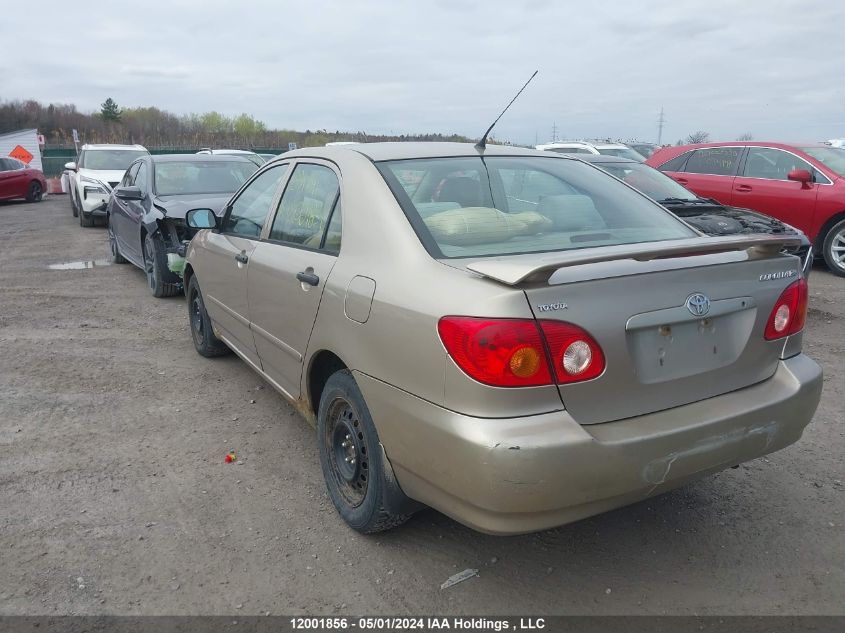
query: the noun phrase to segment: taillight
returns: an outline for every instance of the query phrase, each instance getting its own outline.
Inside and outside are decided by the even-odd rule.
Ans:
[[[535,386],[583,381],[597,377],[604,371],[605,361],[600,347],[588,333],[575,325],[554,321],[540,321],[516,319],[492,319],[450,316],[442,318],[438,325],[438,332],[448,352],[462,370],[477,381],[494,386],[509,387]]]
[[[597,342],[583,329],[570,323],[555,321],[545,320],[540,322],[540,326],[548,344],[558,384],[563,384],[588,380],[595,378],[602,374],[605,368],[605,361],[603,353]]]
[[[767,322],[764,334],[765,340],[774,340],[795,334],[802,330],[805,323],[808,304],[808,287],[805,279],[800,279],[786,288],[776,302]]]
[[[444,317],[439,321],[438,328],[440,337],[449,353],[462,370],[477,381],[495,386],[512,387],[548,385],[552,382],[541,336],[535,321],[531,320],[489,319],[469,317]]]

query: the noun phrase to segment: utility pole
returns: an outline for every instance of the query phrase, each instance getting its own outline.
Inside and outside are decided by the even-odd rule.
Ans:
[[[552,135],[551,142],[553,143],[557,141],[558,139],[556,122],[553,122],[552,131]]]
[[[664,114],[664,109],[662,105],[661,107],[657,123],[658,123],[658,133],[657,144],[660,145],[662,144],[662,135],[664,126],[666,122]]]

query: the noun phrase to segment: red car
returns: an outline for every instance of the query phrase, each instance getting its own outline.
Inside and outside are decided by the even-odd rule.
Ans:
[[[793,144],[742,141],[666,147],[653,154],[645,163],[665,172],[677,181],[700,196],[714,199],[725,205],[748,208],[770,215],[803,231],[813,243],[815,253],[823,255],[831,272],[845,277],[845,149],[819,144]]]
[[[40,201],[47,189],[47,185],[44,175],[40,170],[28,167],[25,163],[10,157],[1,157],[0,162],[0,200],[23,198],[30,202]]]

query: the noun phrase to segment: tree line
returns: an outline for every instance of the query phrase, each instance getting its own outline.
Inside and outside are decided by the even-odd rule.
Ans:
[[[148,148],[187,148],[218,147],[268,149],[287,149],[289,143],[296,143],[298,147],[321,146],[328,142],[349,141],[367,142],[388,141],[444,141],[467,142],[472,139],[458,135],[427,134],[373,135],[362,131],[350,132],[319,130],[298,131],[283,129],[268,129],[265,123],[246,113],[231,117],[215,111],[179,115],[154,107],[121,108],[109,97],[96,113],[79,111],[74,104],[52,103],[46,105],[34,100],[0,102],[0,133],[35,127],[45,138],[48,147],[73,147],[72,129],[77,129],[81,143],[139,143]]]

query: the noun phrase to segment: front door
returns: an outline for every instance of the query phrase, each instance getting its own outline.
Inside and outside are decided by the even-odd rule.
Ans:
[[[195,250],[193,265],[202,290],[207,311],[219,334],[245,358],[260,368],[254,340],[250,328],[247,285],[251,259],[287,168],[287,164],[279,164],[259,173],[240,191],[228,207],[219,232],[206,231],[193,238],[202,240],[202,247]]]
[[[303,361],[326,281],[336,261],[341,241],[341,217],[339,176],[328,163],[302,162],[296,165],[287,183],[271,226],[265,231],[266,239],[261,242],[250,257],[249,280],[250,317],[257,350],[264,372],[293,398],[299,397]]]
[[[812,234],[813,219],[819,187],[819,183],[804,183],[788,180],[787,174],[794,169],[804,169],[828,182],[826,177],[822,175],[811,165],[793,153],[779,149],[760,147],[750,147],[741,173],[734,179],[733,192],[730,204],[734,206],[748,208],[767,214],[791,225],[808,234]]]

